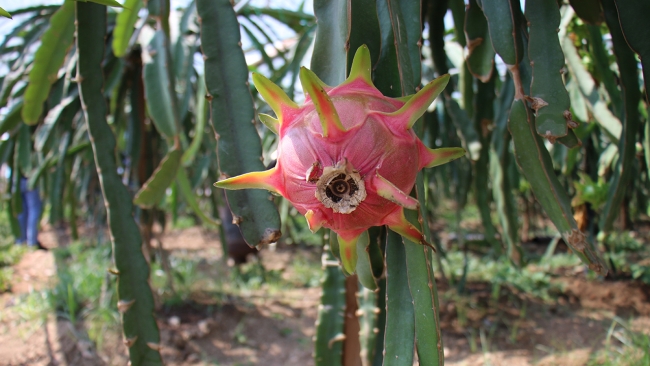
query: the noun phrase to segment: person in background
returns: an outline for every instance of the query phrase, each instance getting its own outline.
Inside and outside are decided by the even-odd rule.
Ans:
[[[20,182],[20,186],[23,210],[17,217],[19,223],[21,232],[20,237],[16,239],[16,244],[21,245],[26,243],[28,247],[46,250],[38,240],[38,226],[42,208],[42,203],[39,192],[37,187],[31,190],[29,190],[27,178],[21,177]]]

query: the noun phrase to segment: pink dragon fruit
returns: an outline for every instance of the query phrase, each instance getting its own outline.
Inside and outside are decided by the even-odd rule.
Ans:
[[[340,85],[335,87],[327,86],[311,71],[303,67],[300,71],[300,79],[307,97],[302,108],[293,102],[280,88],[262,75],[252,74],[255,86],[277,115],[277,119],[267,115],[259,115],[262,122],[279,135],[277,166],[267,171],[249,173],[215,182],[216,187],[231,189],[265,189],[283,196],[306,218],[311,231],[315,232],[323,226],[337,232],[341,258],[345,270],[352,274],[356,265],[356,241],[369,227],[384,225],[414,242],[425,243],[422,233],[405,219],[404,208],[418,210],[418,200],[408,195],[414,187],[417,173],[425,167],[437,166],[464,155],[465,151],[461,148],[428,149],[410,128],[445,87],[449,79],[448,75],[435,79],[410,98],[391,98],[383,96],[372,84],[370,54],[367,46],[361,46],[355,55],[349,77]]]

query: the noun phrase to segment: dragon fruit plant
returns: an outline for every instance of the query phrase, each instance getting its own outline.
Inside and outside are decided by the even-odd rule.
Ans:
[[[281,88],[260,74],[252,74],[255,86],[277,115],[277,119],[267,115],[260,115],[261,121],[279,136],[277,165],[270,170],[249,173],[221,180],[214,185],[227,189],[266,189],[287,198],[306,218],[310,229],[314,233],[322,227],[329,228],[337,233],[341,259],[345,272],[354,273],[356,263],[356,241],[371,226],[387,225],[392,230],[417,243],[426,244],[423,234],[405,218],[404,209],[418,210],[419,201],[409,195],[414,186],[417,174],[421,169],[446,163],[466,154],[463,148],[428,149],[419,139],[411,128],[448,83],[449,75],[445,75],[432,81],[413,96],[398,99],[386,97],[373,85],[371,78],[371,60],[368,48],[364,45],[355,54],[349,77],[340,85],[335,87],[327,86],[311,71],[303,67],[300,71],[300,79],[306,94],[306,102],[300,107],[286,95]]]

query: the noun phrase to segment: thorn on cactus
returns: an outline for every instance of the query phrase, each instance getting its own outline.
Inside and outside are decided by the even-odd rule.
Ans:
[[[418,210],[418,201],[409,195],[415,184],[417,173],[423,168],[437,166],[463,156],[466,150],[460,148],[428,149],[410,129],[449,82],[449,74],[434,80],[410,98],[391,98],[383,96],[372,84],[370,54],[367,46],[361,46],[356,54],[349,77],[340,86],[328,87],[310,70],[301,68],[300,79],[307,96],[305,103],[299,107],[277,86],[259,74],[253,74],[253,80],[260,93],[277,115],[278,119],[260,114],[260,119],[279,136],[277,164],[274,168],[263,172],[253,172],[219,181],[215,186],[228,189],[265,189],[284,196],[306,219],[313,233],[323,227],[329,228],[338,234],[342,262],[346,273],[355,273],[357,240],[363,240],[367,229],[373,226],[385,225],[411,241],[427,245],[422,233],[405,218],[404,209]]]

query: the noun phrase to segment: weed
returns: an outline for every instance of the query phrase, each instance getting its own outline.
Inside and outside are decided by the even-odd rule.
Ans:
[[[502,258],[492,259],[488,257],[480,257],[468,252],[466,261],[464,253],[458,252],[449,252],[443,264],[446,276],[450,278],[459,278],[465,274],[464,266],[467,266],[466,276],[468,281],[478,281],[491,283],[494,288],[500,288],[506,286],[523,293],[527,293],[535,297],[546,300],[551,299],[551,294],[555,287],[551,282],[549,274],[538,271],[531,265],[521,268],[517,268],[511,265],[508,259]]]
[[[13,272],[12,268],[8,267],[0,267],[0,293],[8,291],[11,289],[11,280]]]
[[[614,317],[605,341],[605,349],[599,351],[593,355],[587,366],[650,366],[650,335],[636,332],[631,330],[627,322],[618,317]]]

